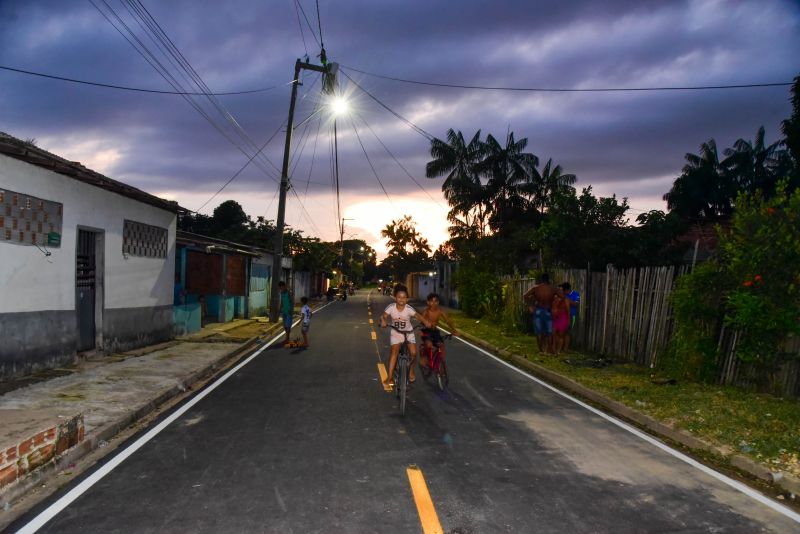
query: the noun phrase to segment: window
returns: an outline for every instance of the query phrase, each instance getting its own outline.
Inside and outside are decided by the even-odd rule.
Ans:
[[[168,230],[136,221],[124,220],[122,253],[127,255],[154,258],[167,258],[168,236]]]
[[[45,247],[60,247],[62,229],[63,209],[63,204],[0,188],[0,243]]]

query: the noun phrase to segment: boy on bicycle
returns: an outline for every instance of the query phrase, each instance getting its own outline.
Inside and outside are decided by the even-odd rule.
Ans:
[[[422,340],[426,350],[423,351],[420,360],[420,366],[424,367],[428,367],[427,355],[436,347],[443,342],[438,326],[439,320],[442,319],[448,325],[454,336],[459,334],[457,329],[447,314],[439,307],[440,299],[437,293],[430,293],[427,297],[427,306],[421,315],[430,322],[430,327],[421,330]]]
[[[410,384],[416,380],[415,376],[414,365],[416,357],[416,343],[411,322],[412,316],[429,328],[431,323],[407,304],[408,300],[408,289],[399,283],[394,290],[395,303],[387,306],[381,317],[381,327],[387,327],[387,321],[391,319],[392,326],[398,330],[410,333],[405,336],[393,329],[390,333],[391,352],[387,378],[382,385],[386,387],[394,387],[393,379],[400,348],[405,339],[408,339],[408,346],[410,361],[409,380]]]

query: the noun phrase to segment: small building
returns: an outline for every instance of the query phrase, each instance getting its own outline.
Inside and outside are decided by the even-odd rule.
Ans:
[[[175,276],[174,315],[175,335],[181,335],[198,331],[204,324],[228,322],[236,318],[248,318],[267,315],[271,290],[271,274],[273,255],[257,247],[178,230],[176,239],[177,245]],[[281,279],[286,281],[291,280],[292,258],[283,257]]]
[[[130,349],[170,339],[173,332],[173,300],[177,203],[164,200],[0,132],[0,341],[0,380],[74,361],[78,353],[93,351],[103,353]]]

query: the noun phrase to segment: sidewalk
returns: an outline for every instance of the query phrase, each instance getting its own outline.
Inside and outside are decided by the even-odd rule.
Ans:
[[[282,329],[261,318],[206,325],[200,332],[168,342],[123,353],[89,359],[63,369],[18,381],[5,387],[6,392],[0,396],[0,495],[0,530],[12,504],[33,488],[72,470],[78,460],[98,448],[105,448],[108,441],[173,398],[189,390],[200,381],[210,377]]]

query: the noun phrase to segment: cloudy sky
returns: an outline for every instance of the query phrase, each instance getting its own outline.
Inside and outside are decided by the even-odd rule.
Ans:
[[[322,37],[330,59],[355,69],[400,78],[465,85],[554,88],[659,87],[787,82],[800,73],[800,4],[793,0],[715,1],[562,1],[320,0]],[[319,32],[315,2],[300,0],[305,17],[293,0],[234,0],[210,3],[187,0],[142,0],[142,4],[205,84],[214,92],[234,92],[278,86],[270,91],[218,97],[219,107],[203,96],[188,97],[199,110],[180,96],[116,90],[61,82],[0,70],[0,130],[22,139],[35,138],[39,146],[196,211],[277,131],[263,153],[201,211],[208,213],[224,199],[238,200],[249,215],[276,218],[277,186],[294,60],[307,53],[316,62]],[[722,148],[741,137],[750,138],[764,124],[769,143],[780,138],[779,123],[790,114],[787,87],[699,91],[574,93],[467,90],[395,82],[348,70],[348,74],[381,102],[425,131],[440,137],[451,127],[471,136],[478,129],[502,138],[509,130],[529,139],[529,149],[543,161],[552,158],[597,193],[629,198],[634,210],[664,209],[660,198],[681,169],[684,155],[712,136]],[[105,84],[175,91],[150,63],[163,66],[186,91],[200,91],[164,46],[136,14],[147,17],[138,4],[123,0],[33,0],[0,0],[0,65]],[[434,246],[446,238],[445,205],[438,182],[424,178],[429,142],[342,77],[354,111],[337,121],[341,191],[340,205],[346,234],[367,240],[382,252],[379,231],[392,219],[410,213]],[[327,240],[338,239],[336,202],[331,185],[331,118],[325,111],[296,128],[293,152],[297,157],[287,211],[288,224]],[[305,119],[321,102],[316,74],[304,73],[295,123]],[[419,185],[391,158],[392,153]]]

